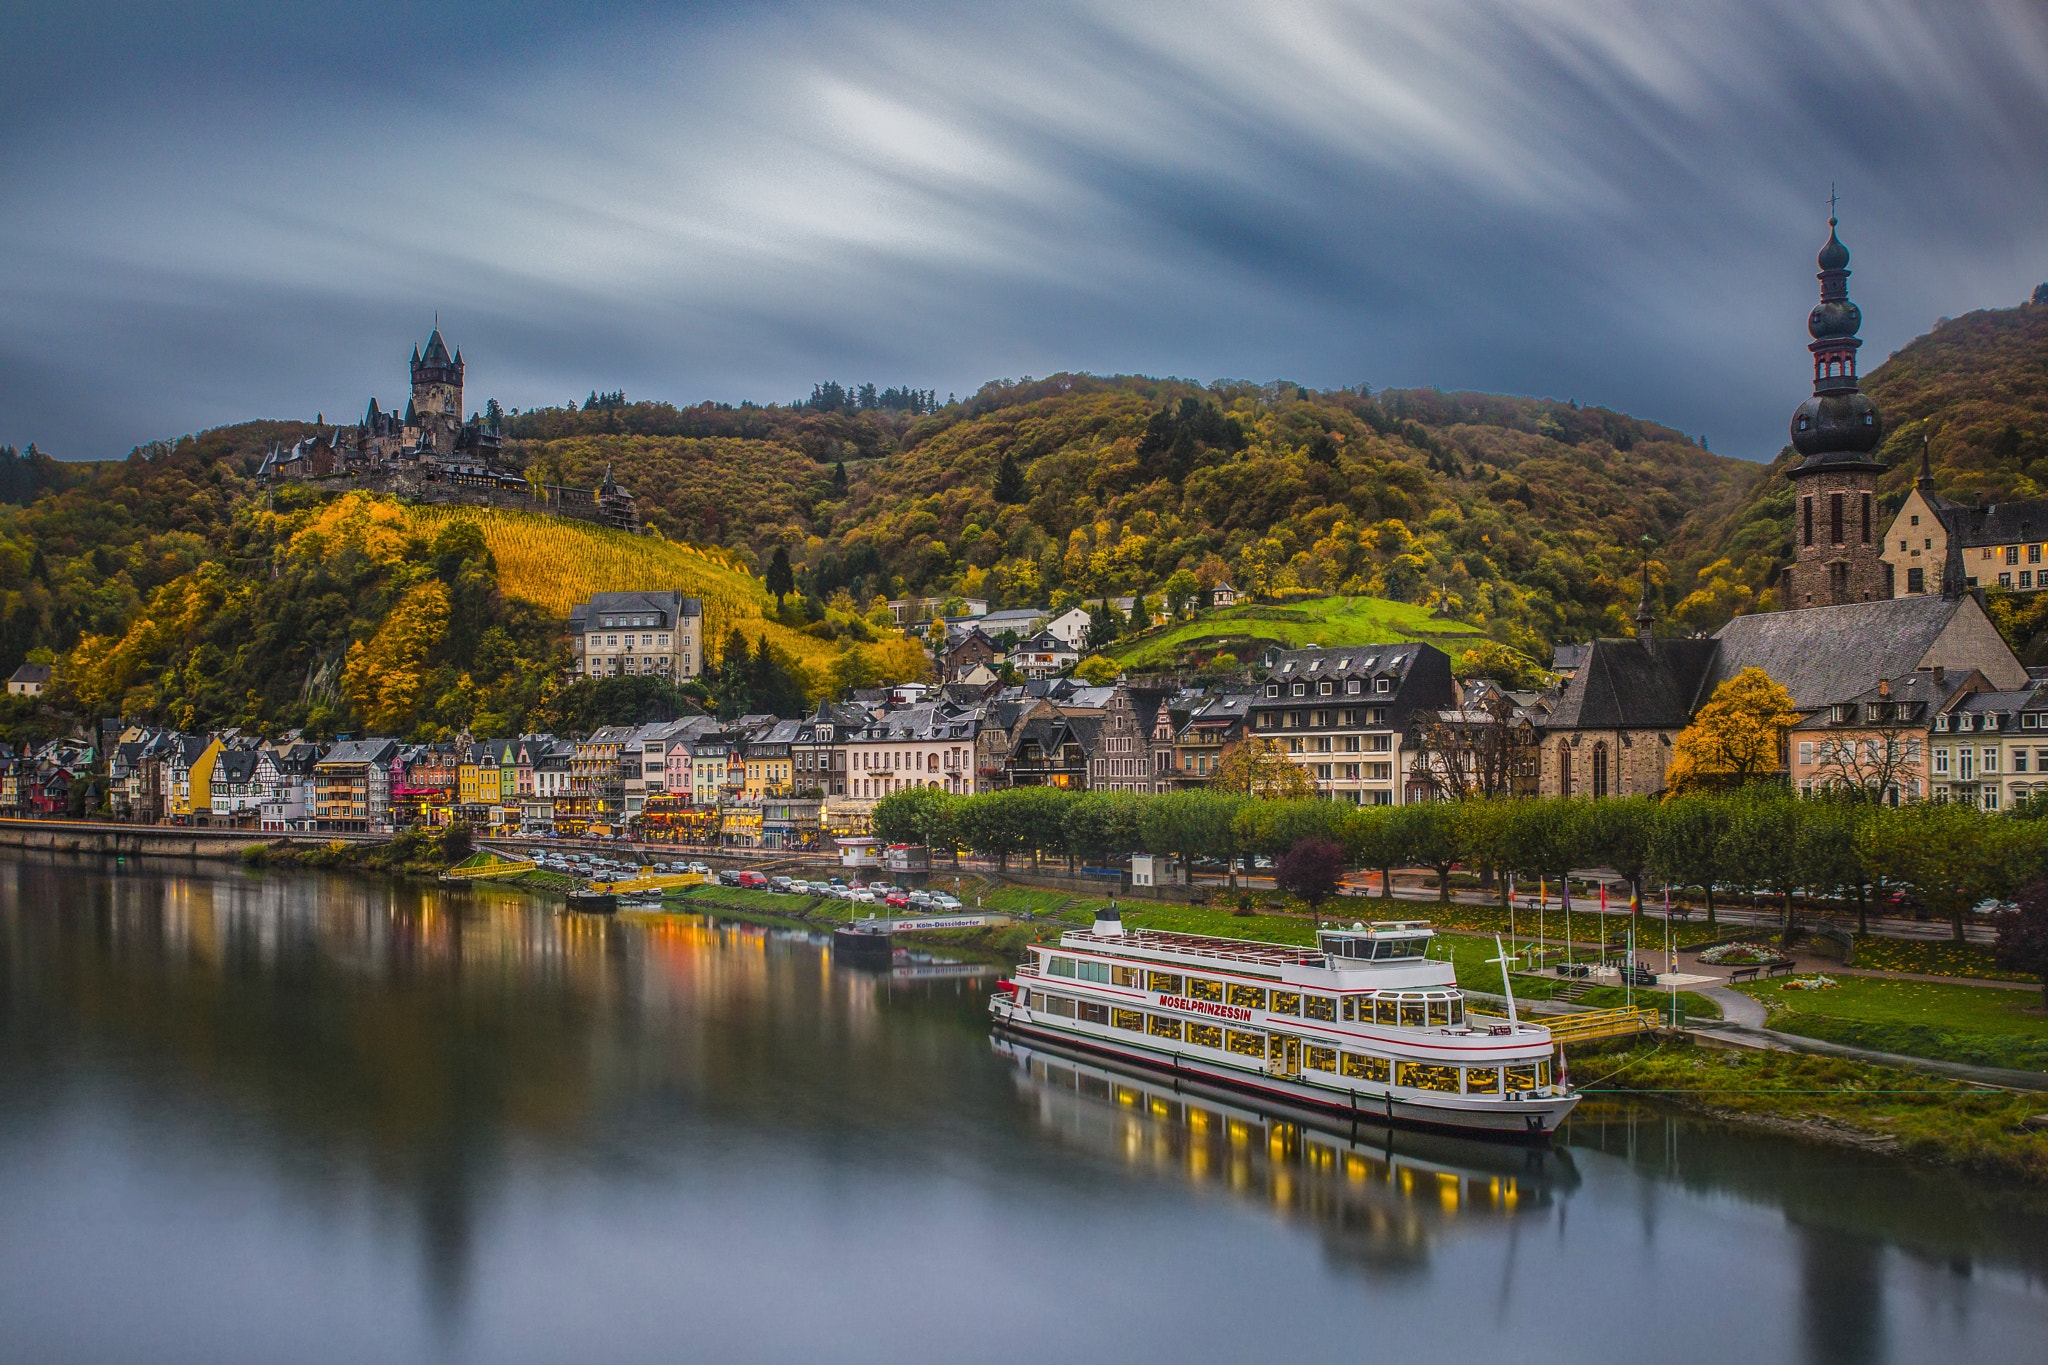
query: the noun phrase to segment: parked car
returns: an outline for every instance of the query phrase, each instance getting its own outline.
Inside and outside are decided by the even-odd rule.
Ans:
[[[745,870],[736,874],[736,885],[749,889],[768,889],[769,881],[765,875],[757,871]]]
[[[945,911],[956,911],[962,909],[962,901],[948,893],[938,892],[931,895],[931,903],[934,909]]]
[[[908,893],[898,890],[892,890],[883,897],[883,903],[892,908],[907,908],[910,903]]]
[[[779,892],[790,892],[795,885],[789,877],[779,875],[767,879],[767,883],[770,888]]]
[[[730,869],[718,871],[717,878],[719,884],[727,886],[740,886],[738,871]]]

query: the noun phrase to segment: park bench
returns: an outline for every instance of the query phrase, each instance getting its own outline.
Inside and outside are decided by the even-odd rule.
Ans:
[[[1791,974],[1794,970],[1794,965],[1791,961],[1787,960],[1769,964],[1765,970],[1765,976],[1772,977]]]
[[[1555,974],[1559,977],[1572,977],[1583,978],[1590,975],[1590,968],[1584,963],[1556,963],[1554,967]]]
[[[1757,979],[1762,969],[1758,966],[1739,967],[1731,971],[1729,978],[1730,984],[1734,984]]]

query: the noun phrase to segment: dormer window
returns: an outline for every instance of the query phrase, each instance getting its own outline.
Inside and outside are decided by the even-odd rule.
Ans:
[[[1268,698],[1278,698],[1280,695],[1280,685],[1276,683],[1268,683],[1266,687],[1265,693]]]
[[[1374,679],[1374,694],[1385,694],[1391,692],[1391,682],[1388,678],[1383,677]]]
[[[1320,683],[1319,688],[1319,695],[1326,696],[1332,695],[1334,690],[1332,682],[1325,680]]]
[[[1306,684],[1298,681],[1292,684],[1291,695],[1298,697],[1306,695]]]
[[[2039,727],[2039,717],[2038,713],[2027,712],[2022,714],[2020,724],[2022,729],[2033,729]]]
[[[1346,681],[1345,690],[1348,695],[1357,695],[1361,693],[1362,687],[1360,680],[1354,678]]]
[[[1950,728],[1950,717],[1946,714],[1941,714],[1936,716],[1934,728],[1937,732],[1947,732]]]
[[[1835,704],[1831,709],[1831,717],[1834,724],[1846,724],[1852,722],[1855,718],[1856,707],[1853,703]]]

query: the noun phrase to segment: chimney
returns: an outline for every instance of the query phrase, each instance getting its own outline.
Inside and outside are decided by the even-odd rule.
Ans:
[[[1091,928],[1092,934],[1099,937],[1121,938],[1124,933],[1119,911],[1113,899],[1097,909]]]
[[[1937,687],[1944,685],[1945,681],[1945,667],[1938,664],[1932,668],[1933,681]]]
[[[1888,680],[1880,678],[1878,685],[1878,694],[1880,697],[1889,698],[1891,694],[1891,688]]]

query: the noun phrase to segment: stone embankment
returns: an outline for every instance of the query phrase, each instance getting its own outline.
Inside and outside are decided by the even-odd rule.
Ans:
[[[364,834],[290,834],[252,830],[74,820],[0,819],[0,846],[52,852],[236,860],[252,845],[274,847],[282,844],[323,845],[335,842],[370,843],[387,842],[389,836]]]

